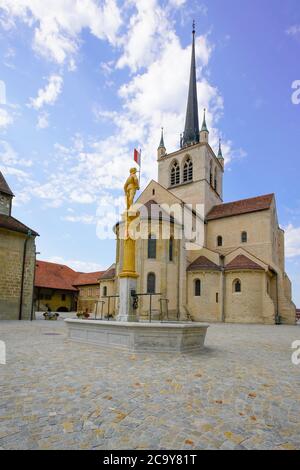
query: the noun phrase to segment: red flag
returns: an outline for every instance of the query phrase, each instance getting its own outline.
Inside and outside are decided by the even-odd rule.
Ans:
[[[140,167],[141,163],[141,151],[139,152],[138,150],[134,149],[134,160]]]

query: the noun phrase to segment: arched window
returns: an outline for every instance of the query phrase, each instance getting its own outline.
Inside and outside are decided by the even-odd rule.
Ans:
[[[154,234],[150,234],[148,238],[148,259],[156,259],[156,238]]]
[[[102,293],[103,291],[103,297],[106,297],[107,295],[107,286],[104,286],[103,289]]]
[[[169,241],[169,261],[173,261],[174,253],[174,239],[172,236]]]
[[[217,246],[220,247],[223,245],[223,240],[222,236],[218,236],[217,239]]]
[[[216,192],[217,190],[217,168],[215,168],[214,175],[214,188]]]
[[[236,279],[233,283],[233,292],[236,293],[240,293],[241,291],[241,281],[238,279]]]
[[[248,235],[247,237],[247,232],[245,231],[244,230],[241,234],[241,242],[243,243],[247,243]]]
[[[193,165],[192,161],[189,156],[184,163],[183,170],[183,182],[193,181]]]
[[[149,273],[147,277],[147,293],[149,294],[153,294],[155,293],[156,283],[156,278],[154,273]]]
[[[171,186],[173,186],[179,184],[180,184],[180,169],[179,165],[177,161],[176,161],[172,164],[170,178],[170,182]]]
[[[196,279],[194,283],[194,295],[197,296],[201,296],[201,283],[200,279]]]

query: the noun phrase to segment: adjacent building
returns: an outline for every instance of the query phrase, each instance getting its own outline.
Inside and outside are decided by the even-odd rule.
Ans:
[[[36,250],[35,239],[39,234],[12,216],[12,203],[14,195],[7,183],[2,173],[0,171],[0,320],[27,320],[32,317],[33,309],[33,295],[35,264]]]

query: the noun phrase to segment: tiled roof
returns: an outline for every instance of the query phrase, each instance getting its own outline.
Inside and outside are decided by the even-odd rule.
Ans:
[[[28,234],[28,231],[31,230],[31,234],[34,236],[38,236],[38,233],[32,230],[28,227],[13,217],[4,214],[0,214],[0,228],[3,228],[9,230],[26,234]]]
[[[7,194],[11,196],[14,196],[3,175],[0,170],[0,192]]]
[[[206,217],[207,221],[211,220],[254,212],[269,209],[275,194],[270,194],[247,199],[222,204],[214,206],[211,210]]]
[[[78,286],[87,285],[98,284],[99,280],[101,275],[104,274],[104,271],[97,271],[99,272],[87,273],[79,273],[73,284],[73,285]]]
[[[187,270],[190,271],[195,271],[203,269],[204,270],[220,270],[220,267],[216,264],[204,256],[200,256],[188,266]]]
[[[247,269],[264,270],[261,266],[256,263],[244,255],[239,255],[224,267],[227,270],[240,270]]]
[[[113,264],[100,276],[100,280],[105,280],[114,279],[116,272],[115,268],[115,264]]]
[[[78,273],[67,266],[43,261],[37,261],[36,265],[35,284],[36,287],[40,287],[56,289],[73,291],[77,291],[73,284],[76,278],[78,278]]]

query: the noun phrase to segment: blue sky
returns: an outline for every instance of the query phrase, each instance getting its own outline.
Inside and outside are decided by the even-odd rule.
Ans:
[[[0,163],[0,167],[16,195],[13,214],[41,234],[37,243],[42,259],[63,262],[79,270],[95,270],[107,267],[114,259],[114,241],[99,239],[102,223],[113,224],[114,218],[98,217],[112,204],[121,207],[123,181],[132,163],[133,147],[143,148],[143,185],[158,173],[155,160],[161,125],[165,127],[165,144],[169,152],[178,148],[179,134],[183,129],[187,94],[192,20],[196,19],[199,108],[207,107],[211,144],[216,149],[218,137],[222,137],[226,163],[224,183],[224,201],[230,201],[275,191],[280,223],[286,230],[287,271],[293,281],[294,299],[300,307],[300,205],[299,182],[300,159],[299,150],[300,105],[292,102],[292,84],[300,78],[299,64],[300,32],[300,5],[298,0],[225,0],[202,1],[166,0],[99,1],[95,0],[0,0]]]

